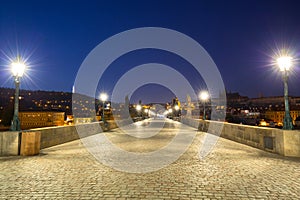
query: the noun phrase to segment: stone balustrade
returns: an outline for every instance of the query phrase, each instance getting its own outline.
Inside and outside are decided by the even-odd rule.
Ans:
[[[182,118],[181,122],[185,124],[196,128],[200,131],[207,132],[213,134],[244,144],[257,148],[279,154],[285,156],[296,157],[300,157],[300,130],[285,130],[273,128],[251,126],[239,124],[235,124],[223,122],[196,119],[188,118]]]

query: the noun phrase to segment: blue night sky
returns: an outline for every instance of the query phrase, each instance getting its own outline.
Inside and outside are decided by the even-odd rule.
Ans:
[[[35,90],[71,91],[77,71],[88,53],[102,41],[120,32],[139,27],[162,27],[172,29],[184,33],[202,45],[210,55],[216,64],[221,74],[227,90],[256,98],[260,94],[267,96],[282,95],[283,89],[280,74],[271,65],[274,59],[272,57],[278,49],[289,48],[293,57],[298,60],[300,53],[300,2],[286,0],[278,1],[272,0],[215,1],[111,1],[51,1],[1,1],[0,12],[0,87],[14,87],[10,72],[8,70],[8,57],[12,58],[18,54],[28,58],[27,62],[30,66],[27,76],[23,78],[21,88]],[[99,84],[99,90],[106,90],[110,91],[112,86],[121,75],[135,65],[150,62],[158,62],[170,65],[175,68],[184,67],[187,63],[166,52],[150,50],[148,51],[140,51],[123,56],[113,63],[106,76]],[[299,63],[295,63],[290,79],[290,94],[300,96],[300,72]],[[193,80],[193,70],[182,70],[194,85],[196,90],[203,87],[201,80]],[[150,94],[162,93],[166,88],[153,86],[152,90],[146,87]],[[128,66],[121,70],[117,63]],[[166,100],[152,98],[147,100],[151,101]]]

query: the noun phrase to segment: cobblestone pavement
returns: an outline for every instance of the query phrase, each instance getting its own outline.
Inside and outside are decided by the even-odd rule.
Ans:
[[[202,141],[205,133],[197,132],[192,128],[186,127],[187,130],[195,132],[196,136],[191,146],[178,160],[166,167],[154,172],[138,174],[118,171],[100,163],[84,148],[80,140],[75,141],[42,150],[40,155],[31,157],[0,157],[0,199],[300,199],[300,159],[288,158],[273,154],[220,138],[213,151],[203,160],[198,160],[198,148]],[[130,151],[151,151],[157,147],[161,147],[167,141],[174,136],[174,130],[170,121],[166,126],[166,130],[147,140],[138,140],[128,136],[118,129],[105,133],[117,145]]]

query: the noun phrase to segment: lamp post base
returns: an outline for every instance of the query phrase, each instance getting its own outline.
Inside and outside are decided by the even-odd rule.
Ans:
[[[284,130],[293,130],[294,128],[292,121],[292,119],[289,113],[286,113],[284,118],[283,127]]]
[[[21,130],[20,125],[20,121],[18,117],[16,116],[14,116],[12,121],[10,130],[13,131],[20,131]]]

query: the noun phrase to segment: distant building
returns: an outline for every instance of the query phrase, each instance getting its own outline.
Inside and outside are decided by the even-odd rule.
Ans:
[[[249,99],[249,101],[248,103],[256,105],[284,105],[284,97],[282,96],[272,96],[274,97],[269,97],[253,98]],[[300,106],[300,97],[297,97],[289,96],[289,102],[290,106]]]
[[[27,112],[19,112],[19,117],[21,125],[21,129],[27,129],[45,127],[56,126],[60,126],[64,125],[64,117],[65,113],[63,112],[53,112],[49,111],[45,112],[33,111],[29,111]]]
[[[270,119],[279,124],[283,124],[284,114],[285,116],[285,111],[266,111],[265,116],[268,119]],[[300,116],[300,110],[291,110],[290,113],[293,123],[295,124],[295,120]]]
[[[237,92],[233,93],[230,92],[226,94],[227,98],[227,103],[229,106],[239,104],[246,104],[246,102],[250,99],[246,96],[242,96],[238,93]]]

